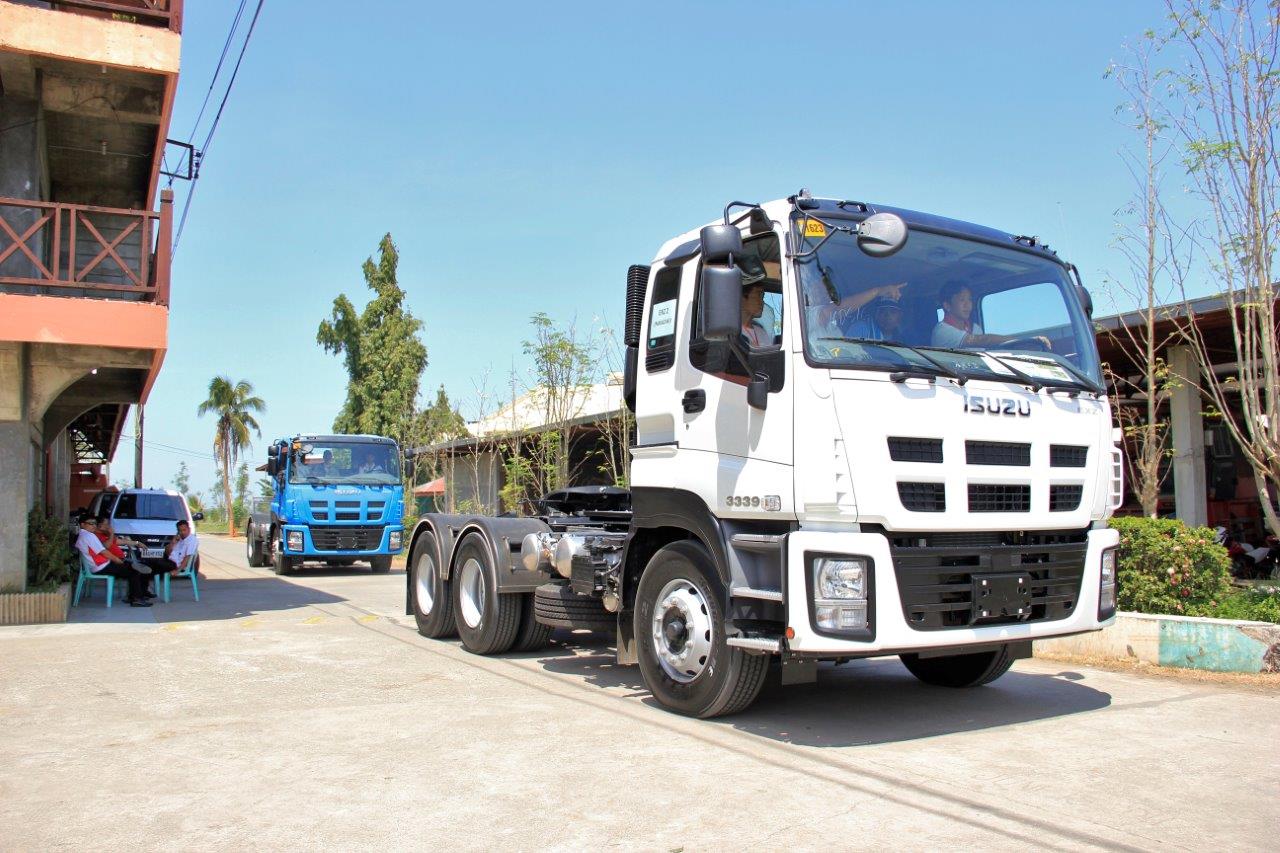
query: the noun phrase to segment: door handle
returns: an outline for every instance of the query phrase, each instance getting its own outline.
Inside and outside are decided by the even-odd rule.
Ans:
[[[682,405],[683,411],[687,414],[692,414],[700,412],[704,410],[706,406],[706,392],[702,389],[692,389],[685,392],[682,399]]]

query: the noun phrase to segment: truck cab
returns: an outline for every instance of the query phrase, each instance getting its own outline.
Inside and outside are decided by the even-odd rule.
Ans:
[[[770,661],[781,663],[784,682],[812,680],[818,662],[897,654],[912,673],[928,683],[960,687],[985,684],[1031,653],[1032,640],[1100,629],[1114,620],[1116,534],[1105,523],[1120,501],[1122,468],[1091,325],[1089,300],[1074,269],[1038,240],[917,211],[803,194],[764,204],[732,203],[719,220],[666,241],[650,263],[628,271],[625,395],[637,421],[629,495],[608,508],[545,513],[535,533],[501,532],[503,519],[471,522],[496,540],[525,536],[518,567],[551,576],[559,591],[536,587],[532,612],[554,617],[585,606],[564,596],[594,597],[616,620],[619,660],[638,663],[652,694],[672,711],[706,717],[740,710],[754,699]],[[432,537],[436,573],[447,576],[451,555],[437,546],[448,533]]]
[[[403,532],[403,491],[400,475],[400,452],[394,440],[380,436],[303,434],[271,443],[265,468],[275,487],[269,508],[253,513],[246,534],[247,558],[251,566],[270,566],[279,574],[288,574],[305,562],[343,566],[367,560],[376,574],[389,572],[392,556],[400,551]]]

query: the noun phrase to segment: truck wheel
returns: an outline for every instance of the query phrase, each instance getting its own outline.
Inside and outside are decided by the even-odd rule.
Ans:
[[[661,548],[648,563],[638,585],[634,617],[634,631],[640,668],[646,686],[663,706],[683,715],[706,718],[735,713],[748,707],[758,695],[768,671],[770,657],[727,646],[722,603],[728,599],[709,555],[698,542],[680,541]]]
[[[487,655],[508,651],[515,639],[519,624],[521,600],[519,594],[498,594],[496,574],[486,542],[479,533],[470,533],[458,545],[450,584],[454,609],[454,621],[463,646],[473,653]]]
[[[282,529],[277,528],[274,534],[272,554],[272,568],[274,573],[281,576],[290,575],[296,567],[295,559],[284,554],[284,535]]]
[[[251,567],[261,567],[265,566],[267,562],[264,556],[263,544],[261,539],[255,536],[253,530],[246,531],[246,556],[247,564]]]
[[[543,625],[578,630],[582,629],[601,632],[615,632],[617,628],[617,615],[606,610],[599,598],[574,593],[567,583],[552,583],[540,585],[533,595],[533,616]]]
[[[909,671],[921,681],[929,685],[956,688],[976,687],[993,681],[1008,671],[1014,661],[1007,644],[997,651],[923,658],[916,654],[901,654],[900,659]]]
[[[409,563],[409,580],[413,612],[418,631],[422,636],[435,639],[455,635],[453,603],[449,582],[440,578],[436,561],[435,536],[425,531],[414,544]]]
[[[370,559],[371,568],[373,573],[378,574],[385,574],[390,572],[392,558],[389,556],[375,557]]]
[[[520,626],[511,650],[515,652],[527,652],[540,650],[549,643],[553,630],[552,626],[542,624],[537,620],[535,610],[535,594],[520,594],[521,601],[520,614]]]

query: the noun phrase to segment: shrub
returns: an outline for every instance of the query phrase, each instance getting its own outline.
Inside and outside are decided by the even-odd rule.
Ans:
[[[1274,588],[1267,590],[1242,590],[1234,591],[1220,602],[1211,615],[1218,618],[1280,623],[1280,590]]]
[[[1215,615],[1219,604],[1230,594],[1229,558],[1226,549],[1216,543],[1212,531],[1205,527],[1189,528],[1176,519],[1114,518],[1110,525],[1121,533],[1117,572],[1119,609],[1154,614],[1197,615]]]
[[[45,589],[54,587],[71,579],[73,550],[71,546],[71,531],[68,525],[46,514],[42,508],[33,508],[28,517],[28,589]]]

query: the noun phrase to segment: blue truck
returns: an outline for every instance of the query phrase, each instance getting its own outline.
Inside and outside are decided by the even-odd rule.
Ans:
[[[392,439],[370,435],[324,435],[302,434],[274,441],[268,448],[267,462],[262,468],[273,481],[274,493],[269,507],[251,514],[246,531],[246,555],[250,567],[271,567],[276,574],[287,575],[306,562],[341,567],[367,560],[374,573],[389,573],[392,558],[402,547],[404,502],[398,445]]]

